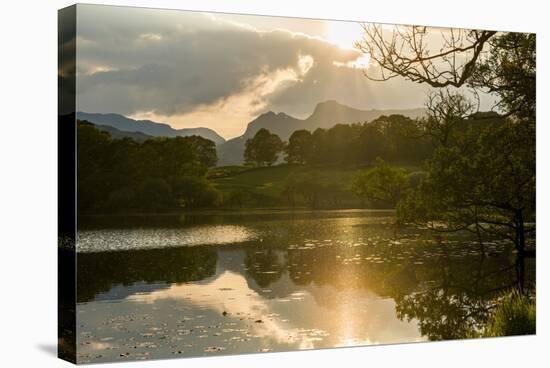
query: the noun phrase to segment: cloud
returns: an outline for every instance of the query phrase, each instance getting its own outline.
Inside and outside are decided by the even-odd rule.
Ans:
[[[304,287],[290,294],[288,298],[265,298],[250,286],[248,280],[240,273],[224,270],[212,278],[199,282],[175,285],[148,293],[131,294],[126,300],[139,304],[155,304],[161,309],[161,302],[167,300],[215,311],[218,316],[225,312],[229,312],[226,318],[243,325],[251,335],[264,337],[266,343],[278,350],[291,348],[298,349],[309,349],[339,346],[355,346],[369,344],[420,341],[424,339],[418,335],[418,330],[414,323],[410,324],[397,319],[394,312],[395,304],[393,300],[379,298],[367,289],[355,290],[353,296],[358,300],[353,306],[346,302],[346,298],[334,298],[334,290],[314,286]],[[328,308],[318,299],[329,300],[332,304]],[[348,291],[343,291],[341,295],[349,295]],[[263,323],[252,323],[259,319]]]
[[[77,76],[78,110],[94,112],[114,112],[137,117],[157,118],[178,126],[210,126],[227,137],[242,133],[251,119],[262,112],[273,109],[301,116],[310,113],[317,102],[332,99],[360,108],[416,107],[423,103],[425,95],[420,88],[405,88],[402,81],[382,85],[366,79],[355,63],[363,56],[356,50],[341,48],[316,36],[280,29],[259,27],[262,17],[215,15],[191,12],[85,5],[78,5],[78,55]],[[304,24],[314,22],[315,29],[319,29],[323,22],[304,20]],[[266,25],[274,24],[274,18],[266,18]]]

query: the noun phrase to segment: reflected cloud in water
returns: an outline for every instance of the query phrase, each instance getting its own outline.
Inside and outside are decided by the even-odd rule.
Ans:
[[[327,308],[318,304],[315,298],[326,297],[318,287],[314,287],[291,293],[288,298],[266,299],[250,287],[245,277],[230,271],[225,271],[206,283],[197,283],[181,285],[173,285],[167,289],[129,296],[126,300],[133,302],[152,304],[162,300],[173,300],[203,308],[208,308],[219,314],[235,320],[246,321],[253,336],[267,339],[276,344],[299,349],[309,349],[333,346],[354,346],[367,344],[389,343],[422,340],[414,323],[408,323],[398,320],[395,316],[395,304],[389,299],[383,299],[365,290],[358,295],[355,291],[347,294],[331,289],[330,294],[338,301],[336,307]],[[278,283],[289,283],[288,278],[284,278]],[[289,321],[300,321],[299,327]]]
[[[330,213],[257,215],[254,219],[240,215],[185,217],[184,222],[174,221],[171,227],[131,225],[86,228],[80,231],[77,282],[79,363],[107,361],[293,350],[464,338],[464,332],[483,324],[495,295],[518,283],[514,255],[506,242],[494,240],[485,244],[485,252],[492,256],[483,256],[476,242],[461,234],[440,238],[432,238],[413,229],[396,229],[387,215],[337,211]],[[534,263],[527,263],[526,282],[533,282],[535,271]]]

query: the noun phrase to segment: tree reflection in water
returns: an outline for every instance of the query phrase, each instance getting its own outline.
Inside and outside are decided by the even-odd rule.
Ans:
[[[534,280],[525,280],[525,273],[520,273],[516,268],[521,267],[525,268],[526,261],[530,263],[535,260],[518,259],[516,263],[498,267],[487,264],[493,261],[481,254],[475,270],[473,262],[452,263],[448,257],[440,258],[436,268],[427,271],[422,277],[424,284],[421,290],[408,294],[399,294],[395,296],[397,316],[401,319],[417,319],[421,334],[431,340],[441,340],[467,338],[472,331],[479,331],[486,323],[490,316],[491,309],[495,307],[493,300],[503,292],[527,283],[530,287],[534,287]]]
[[[438,340],[464,338],[469,331],[477,330],[487,321],[495,299],[502,292],[518,285],[527,289],[534,287],[535,259],[518,260],[510,245],[496,240],[486,242],[484,249],[480,249],[474,240],[458,233],[443,240],[435,239],[404,228],[396,232],[384,218],[349,217],[307,220],[303,218],[282,219],[278,217],[249,223],[260,238],[240,243],[217,246],[207,245],[160,249],[89,253],[77,253],[78,270],[77,303],[85,303],[100,300],[121,300],[135,293],[149,293],[178,284],[204,285],[227,271],[243,276],[249,288],[265,299],[286,298],[302,290],[309,290],[318,306],[333,309],[344,303],[356,303],[360,295],[370,294],[379,299],[391,300],[393,316],[417,325],[420,334],[430,340]],[[356,299],[338,300],[343,295],[355,295]],[[195,226],[187,221],[185,226]]]

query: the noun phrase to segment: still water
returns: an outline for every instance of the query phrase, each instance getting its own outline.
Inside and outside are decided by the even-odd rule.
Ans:
[[[517,283],[516,258],[510,246],[503,241],[485,241],[483,248],[467,234],[436,236],[414,229],[395,228],[391,211],[347,211],[214,213],[171,216],[116,216],[83,218],[79,225],[77,249],[77,338],[79,363],[294,350],[463,338],[466,330],[479,327],[486,319],[493,300],[498,293]],[[534,262],[526,265],[526,278],[534,279]]]

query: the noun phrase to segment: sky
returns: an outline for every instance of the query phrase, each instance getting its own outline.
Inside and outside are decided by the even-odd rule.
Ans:
[[[240,15],[93,5],[78,5],[77,18],[77,111],[100,113],[119,113],[135,119],[148,119],[169,124],[176,128],[209,127],[227,139],[239,136],[245,131],[247,124],[260,114],[268,111],[283,112],[298,118],[306,118],[320,101],[334,100],[354,108],[369,109],[417,108],[424,106],[428,87],[397,78],[384,82],[371,81],[364,76],[364,69],[371,67],[368,56],[361,53],[352,46],[361,36],[361,24],[352,22],[316,20],[261,16]]]

